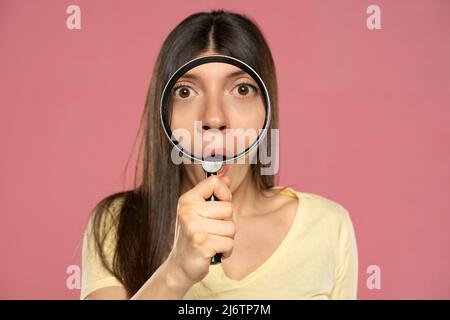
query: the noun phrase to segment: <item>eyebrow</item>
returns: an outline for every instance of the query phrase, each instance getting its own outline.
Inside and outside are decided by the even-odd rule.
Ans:
[[[241,70],[240,70],[229,73],[226,77],[227,78],[231,78],[243,75],[248,75],[245,71]],[[183,75],[178,79],[187,79],[198,80],[200,77],[195,74],[190,74],[188,73]]]

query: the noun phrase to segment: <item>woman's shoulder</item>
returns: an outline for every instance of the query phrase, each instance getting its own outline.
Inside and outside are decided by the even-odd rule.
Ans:
[[[294,187],[289,186],[287,187],[276,187],[282,189],[285,194],[289,193],[294,195],[295,194],[299,200],[299,206],[305,211],[305,215],[309,217],[314,220],[324,220],[335,222],[341,222],[346,220],[350,218],[349,210],[343,205],[336,200],[326,196],[311,192],[301,191],[294,188]]]
[[[106,196],[97,203],[91,211],[86,224],[83,237],[84,241],[83,248],[83,255],[85,255],[92,250],[97,250],[100,244],[104,250],[111,250],[115,245],[117,237],[117,228],[120,216],[121,210],[127,198],[125,192],[121,192]]]
[[[314,242],[318,245],[321,243],[327,246],[329,245],[333,246],[338,243],[356,243],[354,229],[349,210],[335,199],[322,195],[316,193],[296,190],[290,186],[289,191],[297,195],[300,203],[298,212],[301,230],[308,230],[308,235],[314,238]]]
[[[88,218],[89,220],[87,224],[86,231],[90,233],[93,229],[97,229],[103,233],[108,233],[112,227],[116,225],[125,202],[127,200],[128,192],[119,192],[107,196],[100,200],[94,207],[91,211],[91,213]]]

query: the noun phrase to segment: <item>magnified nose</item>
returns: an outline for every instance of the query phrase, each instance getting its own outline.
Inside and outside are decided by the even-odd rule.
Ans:
[[[221,97],[215,96],[206,98],[206,101],[202,117],[202,131],[205,132],[209,130],[213,130],[213,129],[225,132],[227,128],[226,110],[224,110],[226,107],[223,101],[221,101]],[[211,96],[214,94],[210,94]]]

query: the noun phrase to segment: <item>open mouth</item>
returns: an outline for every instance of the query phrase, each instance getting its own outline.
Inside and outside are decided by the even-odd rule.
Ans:
[[[204,154],[203,159],[207,161],[224,161],[227,159],[226,155],[226,151],[222,150],[209,150],[209,153],[207,149]]]

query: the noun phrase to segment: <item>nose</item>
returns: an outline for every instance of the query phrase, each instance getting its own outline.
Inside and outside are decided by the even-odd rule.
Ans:
[[[214,129],[219,130],[223,132],[227,129],[227,122],[226,115],[224,111],[223,99],[222,99],[216,95],[208,97],[205,102],[205,106],[202,118],[202,130],[203,132],[207,130]]]

